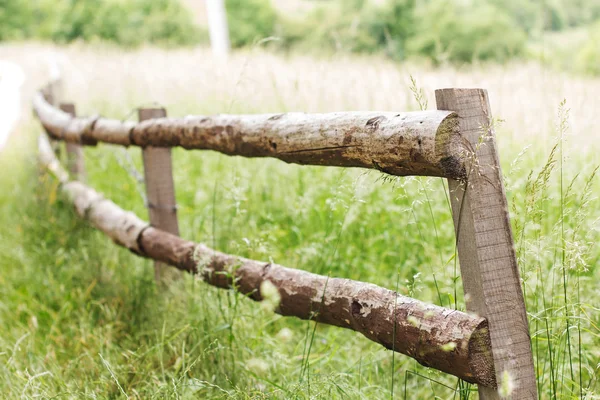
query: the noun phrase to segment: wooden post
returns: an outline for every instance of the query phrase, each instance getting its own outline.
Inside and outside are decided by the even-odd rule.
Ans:
[[[60,101],[60,95],[61,89],[60,84],[60,80],[53,80],[47,84],[43,90],[44,97],[45,97],[47,102],[52,105],[56,107]],[[58,156],[60,153],[60,142],[54,139],[50,139],[50,143],[53,150]]]
[[[83,182],[85,179],[85,163],[82,145],[74,143],[66,142],[67,164],[69,172],[74,179]],[[60,103],[60,109],[74,117],[76,116],[76,111],[74,103]]]
[[[458,114],[460,131],[473,153],[468,156],[466,183],[449,179],[449,188],[467,310],[487,319],[489,324],[493,361],[498,389],[479,386],[480,399],[501,399],[501,393],[511,399],[537,399],[537,390],[527,317],[510,223],[506,196],[497,152],[487,91],[482,89],[443,89],[436,91],[437,109],[454,111]]]
[[[178,236],[179,232],[177,217],[177,212],[172,171],[172,165],[171,148],[148,147],[142,149],[145,181],[150,223],[155,227]],[[155,279],[159,282],[165,282],[169,278],[173,279],[180,273],[159,262],[155,262]],[[139,122],[150,119],[166,117],[166,112],[164,108],[149,108],[138,110]]]

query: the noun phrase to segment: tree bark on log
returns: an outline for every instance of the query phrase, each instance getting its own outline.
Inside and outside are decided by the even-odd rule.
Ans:
[[[71,182],[52,152],[45,135],[40,135],[40,162],[60,180],[63,190],[73,202],[78,214],[88,219],[92,225],[104,232],[117,243],[130,249],[140,255],[168,264],[197,275],[206,282],[219,288],[234,289],[254,300],[261,301],[260,286],[268,280],[279,292],[280,300],[275,311],[282,315],[314,320],[322,323],[351,329],[392,350],[410,356],[422,364],[457,376],[469,382],[490,386],[495,386],[495,374],[492,366],[489,333],[486,319],[462,312],[424,303],[372,284],[345,279],[327,277],[270,263],[256,261],[222,253],[149,226],[132,213],[125,211],[90,188],[79,182]]]
[[[448,111],[433,111],[400,113],[384,112],[347,112],[320,114],[288,113],[283,114],[196,116],[181,118],[164,118],[145,121],[138,124],[100,118],[72,118],[49,104],[39,95],[34,98],[34,109],[50,136],[57,139],[84,144],[94,144],[98,141],[126,146],[181,147],[188,149],[214,150],[225,154],[249,157],[273,157],[289,163],[308,165],[319,165],[368,168],[399,176],[413,175],[445,177],[462,180],[465,176],[463,158],[468,152],[458,128],[458,119],[455,113]]]

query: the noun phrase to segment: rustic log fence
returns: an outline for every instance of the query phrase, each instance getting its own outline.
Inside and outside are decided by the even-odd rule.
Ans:
[[[510,381],[512,399],[535,399],[537,392],[527,319],[487,95],[484,89],[445,89],[435,91],[439,110],[419,112],[353,112],[318,114],[291,113],[262,115],[228,115],[167,118],[165,109],[139,109],[139,124],[98,117],[76,117],[74,104],[63,104],[57,109],[56,84],[50,84],[34,97],[33,107],[47,134],[39,137],[39,161],[59,180],[62,190],[73,203],[78,214],[117,243],[137,254],[154,260],[156,280],[164,282],[167,265],[198,275],[206,282],[220,288],[234,289],[257,301],[261,301],[260,286],[268,280],[278,289],[281,300],[276,310],[279,314],[317,321],[354,330],[389,349],[408,355],[422,364],[454,375],[469,382],[478,384],[480,399],[500,399],[498,387]],[[339,278],[331,278],[270,263],[255,261],[218,252],[203,245],[179,238],[171,160],[171,146],[189,149],[206,149],[246,157],[273,157],[289,163],[369,168],[398,176],[416,175],[448,178],[457,245],[468,313],[427,304],[375,285]],[[150,224],[125,211],[83,183],[85,176],[82,146],[95,146],[98,142],[142,148]],[[67,145],[69,173],[61,167],[50,141],[64,141]]]

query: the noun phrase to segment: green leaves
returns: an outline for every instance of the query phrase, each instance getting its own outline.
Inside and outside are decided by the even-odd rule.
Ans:
[[[176,0],[40,0],[0,0],[0,40],[8,40],[34,38],[48,39],[61,43],[71,42],[76,40],[112,42],[129,47],[135,47],[147,42],[165,45],[187,45],[201,42],[205,36],[195,25],[186,9]]]

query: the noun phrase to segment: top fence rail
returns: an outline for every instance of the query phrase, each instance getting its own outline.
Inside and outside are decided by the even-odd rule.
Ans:
[[[464,159],[468,148],[460,135],[458,117],[454,112],[441,110],[414,112],[342,112],[319,114],[294,113],[251,115],[190,116],[182,118],[159,118],[138,123],[97,117],[74,117],[49,104],[42,94],[38,92],[33,101],[34,109],[46,131],[54,139],[86,145],[94,145],[100,142],[125,146],[181,147],[187,149],[214,150],[225,154],[249,157],[273,157],[289,163],[332,166],[368,168],[399,176],[417,175],[442,177],[462,180],[466,176]]]

